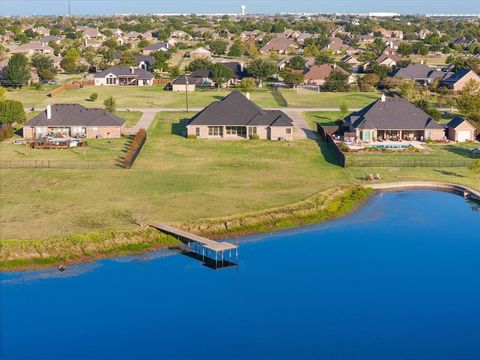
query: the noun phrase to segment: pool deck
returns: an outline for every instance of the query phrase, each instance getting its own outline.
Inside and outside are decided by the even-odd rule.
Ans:
[[[366,185],[366,186],[375,190],[384,190],[415,189],[433,189],[440,190],[449,191],[461,194],[465,197],[476,201],[480,201],[480,191],[474,189],[470,187],[458,184],[438,182],[416,181],[409,182],[404,182],[379,183]]]
[[[417,141],[401,141],[403,142],[395,141],[386,141],[380,142],[375,142],[362,143],[362,145],[351,145],[347,143],[347,146],[352,150],[359,150],[370,147],[379,147],[379,146],[388,148],[389,146],[391,150],[402,150],[401,146],[410,146],[423,151],[426,149],[421,142]]]

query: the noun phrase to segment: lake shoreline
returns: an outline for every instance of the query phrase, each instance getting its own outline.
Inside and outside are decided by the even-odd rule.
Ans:
[[[367,187],[355,185],[330,189],[313,195],[304,200],[277,208],[226,217],[199,220],[188,223],[173,224],[177,227],[214,240],[218,240],[277,232],[283,230],[333,221],[357,211],[369,201],[373,195],[382,192],[392,192],[406,190],[430,190],[450,192],[461,196],[469,193],[472,201],[480,201],[479,191],[457,184],[428,182],[398,182],[396,183],[380,183],[372,184]],[[110,258],[146,253],[164,249],[181,250],[183,243],[171,236],[162,233],[152,228],[147,228],[134,231],[106,231],[98,233],[88,233],[41,241],[27,240],[0,240],[0,272],[11,272],[47,269],[61,265],[68,266]]]
[[[96,233],[82,234],[53,239],[39,241],[31,240],[0,240],[0,272],[12,272],[38,270],[52,268],[62,265],[67,266],[104,259],[144,253],[164,249],[180,249],[182,243],[172,237],[159,232],[151,228],[142,230],[113,232],[107,231]],[[370,198],[374,190],[355,185],[350,187],[336,188],[315,194],[306,199],[296,203],[272,209],[229,217],[199,220],[186,224],[179,224],[178,227],[216,240],[271,232],[334,220],[354,212]]]

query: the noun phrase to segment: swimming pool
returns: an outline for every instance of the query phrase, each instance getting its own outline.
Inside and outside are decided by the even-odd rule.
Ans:
[[[369,148],[382,149],[397,150],[413,148],[413,146],[409,144],[397,145],[386,145],[380,144],[378,145],[371,145],[367,147]]]

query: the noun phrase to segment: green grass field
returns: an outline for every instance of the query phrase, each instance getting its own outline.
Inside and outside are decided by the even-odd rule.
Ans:
[[[130,127],[134,127],[137,123],[142,115],[142,112],[138,111],[115,111],[114,114],[126,120],[125,127],[129,128]]]
[[[280,89],[281,92],[288,103],[288,107],[311,108],[338,108],[344,102],[350,109],[361,108],[371,103],[380,97],[380,93],[371,93],[351,92],[341,93],[321,92],[317,92],[309,90],[302,90],[284,89]]]
[[[296,202],[318,192],[334,187],[357,182],[364,183],[366,173],[380,173],[386,181],[427,180],[455,182],[480,188],[480,183],[468,169],[462,168],[443,169],[427,168],[351,168],[343,169],[335,165],[332,154],[324,143],[310,140],[294,141],[290,147],[287,142],[256,141],[225,141],[187,140],[179,135],[185,122],[186,113],[160,113],[149,131],[146,145],[132,169],[69,170],[51,169],[0,169],[2,201],[0,205],[1,238],[40,239],[104,230],[135,230],[131,220],[132,214],[142,212],[150,219],[173,224],[213,217],[235,215],[247,212],[267,209]],[[109,153],[111,148],[97,150]]]
[[[103,103],[105,99],[111,96],[116,100],[117,108],[152,108],[167,107],[178,108],[182,110],[185,108],[185,93],[166,91],[159,85],[148,87],[87,87],[79,89],[68,90],[57,96],[52,98],[48,96],[50,90],[36,90],[33,88],[25,87],[19,90],[9,90],[6,98],[21,101],[26,108],[37,107],[44,107],[48,104],[61,103],[76,103],[81,104],[87,107],[103,107]],[[188,94],[190,107],[204,107],[214,101],[222,98],[231,92],[230,90],[220,89],[205,91],[196,91]],[[269,89],[256,89],[251,95],[252,98],[258,105],[266,107],[277,107],[279,106]],[[94,92],[98,94],[98,100],[91,102],[88,97]]]

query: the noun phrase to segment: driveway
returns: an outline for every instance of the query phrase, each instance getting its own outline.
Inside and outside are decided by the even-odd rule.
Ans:
[[[294,139],[306,139],[317,140],[318,137],[317,133],[310,129],[304,119],[302,110],[283,109],[283,112],[290,116],[294,122],[295,127],[294,132]]]

